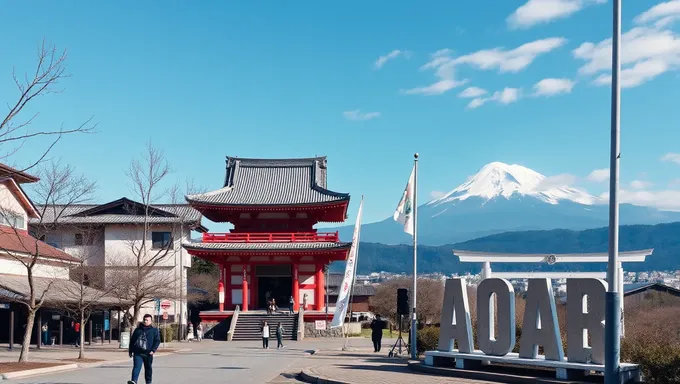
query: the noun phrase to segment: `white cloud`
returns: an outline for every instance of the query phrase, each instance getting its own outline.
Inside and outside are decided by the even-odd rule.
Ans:
[[[552,51],[565,44],[567,40],[561,37],[554,37],[534,41],[522,45],[512,50],[505,50],[500,47],[485,50],[481,50],[473,53],[455,58],[452,62],[456,65],[461,64],[468,64],[482,70],[489,70],[498,68],[499,72],[518,72],[528,67],[538,56]]]
[[[356,121],[364,121],[369,120],[380,117],[381,114],[378,112],[373,112],[361,113],[359,109],[356,110],[343,112],[344,117],[349,120]]]
[[[396,50],[394,50],[387,54],[388,55],[381,56],[377,59],[374,65],[376,69],[379,69],[383,67],[387,62],[400,56],[402,56],[408,59],[411,55],[410,51]]]
[[[547,78],[540,81],[534,85],[535,96],[551,96],[556,95],[562,93],[570,93],[575,85],[575,82],[571,80],[562,78],[563,79],[553,78]]]
[[[680,153],[667,153],[660,159],[663,161],[673,162],[679,164],[680,164]]]
[[[680,0],[675,0],[659,4],[637,16],[634,20],[638,26],[628,31],[622,35],[621,46],[621,86],[626,88],[638,86],[666,72],[673,71],[680,69],[680,34],[667,28],[674,20],[680,18]],[[582,44],[572,52],[575,58],[586,61],[579,71],[582,75],[593,75],[602,72],[593,82],[597,85],[607,85],[611,83],[611,63],[612,39],[608,38],[596,44],[592,42],[586,42]]]
[[[559,175],[547,177],[540,182],[536,187],[536,191],[544,191],[557,188],[569,187],[576,183],[578,179],[576,176],[569,174],[561,174]]]
[[[438,191],[433,191],[430,193],[430,197],[433,199],[438,199],[446,195],[446,192]]]
[[[561,18],[565,18],[575,13],[590,4],[605,3],[607,0],[529,0],[517,9],[506,19],[511,28],[526,28],[543,23],[547,23]]]
[[[485,98],[479,97],[475,98],[466,106],[470,109],[474,109],[479,107],[490,101],[495,101],[501,104],[506,105],[517,101],[520,97],[520,89],[516,88],[511,88],[507,87],[500,91],[496,91],[492,96]]]
[[[641,180],[633,180],[630,185],[632,189],[640,190],[648,188],[652,186],[653,184],[650,182],[645,181]]]
[[[406,90],[402,90],[403,93],[408,94],[437,95],[442,94],[452,89],[467,83],[468,79],[458,80],[455,79],[455,65],[450,56],[452,51],[448,49],[443,49],[436,52],[431,55],[431,61],[422,66],[420,70],[434,70],[438,81],[427,86],[422,86]]]
[[[680,187],[680,178],[678,179],[674,179],[669,182],[669,187],[672,188]]]
[[[477,98],[486,94],[487,94],[487,91],[483,89],[478,87],[473,86],[467,88],[460,93],[458,97],[465,98]]]
[[[635,205],[653,207],[661,210],[680,211],[680,190],[663,190],[659,191],[641,190],[632,191],[621,189],[619,192],[619,198],[621,203],[627,203]],[[602,199],[607,200],[610,194],[606,192],[601,195]]]
[[[609,180],[609,176],[610,172],[609,168],[604,168],[606,169],[597,169],[591,172],[587,177],[588,181],[599,182],[603,182]]]
[[[658,26],[665,26],[673,18],[680,16],[680,0],[671,0],[673,1],[664,2],[656,5],[634,18],[634,23],[641,24],[656,21]]]

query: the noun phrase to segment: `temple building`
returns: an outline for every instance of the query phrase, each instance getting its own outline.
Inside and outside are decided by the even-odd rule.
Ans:
[[[218,311],[203,311],[199,316],[205,321],[219,321],[230,317],[238,305],[241,312],[265,309],[269,299],[273,298],[281,309],[287,309],[290,296],[295,298],[294,308],[296,312],[305,303],[305,320],[324,314],[326,304],[324,272],[328,263],[346,259],[352,243],[341,242],[337,232],[320,232],[313,227],[320,222],[342,223],[346,220],[350,194],[331,191],[327,186],[327,161],[325,157],[286,159],[255,159],[227,157],[225,182],[222,188],[210,192],[186,196],[188,203],[210,221],[231,223],[234,228],[228,233],[202,233],[202,238],[182,243],[186,250],[192,255],[218,264],[220,272],[219,290],[224,293]]]

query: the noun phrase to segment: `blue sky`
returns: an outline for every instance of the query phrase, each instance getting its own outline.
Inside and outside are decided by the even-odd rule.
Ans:
[[[595,0],[443,1],[407,6],[385,1],[346,1],[337,6],[308,1],[286,2],[202,2],[200,7],[184,1],[148,2],[4,1],[0,63],[0,101],[11,102],[18,97],[11,78],[12,67],[25,71],[33,66],[36,48],[43,37],[69,52],[68,67],[72,77],[63,82],[64,93],[39,98],[26,113],[41,112],[30,129],[77,125],[92,115],[98,123],[97,134],[67,137],[50,153],[99,183],[98,199],[102,202],[131,195],[124,171],[148,140],[164,150],[173,169],[173,181],[193,177],[200,186],[216,190],[223,180],[225,155],[248,157],[294,157],[328,155],[330,189],[352,193],[351,223],[361,195],[365,194],[365,223],[382,219],[392,214],[407,181],[414,151],[420,152],[419,203],[455,187],[492,160],[520,164],[598,195],[607,191],[607,183],[590,172],[608,167],[610,89],[606,83],[608,52],[600,42],[611,36],[611,1]],[[680,86],[680,20],[680,3],[676,0],[652,9],[659,2],[625,2],[623,32],[629,32],[624,44],[625,84],[622,101],[622,186],[627,202],[680,209],[680,138]],[[39,154],[47,143],[36,139],[6,162],[21,166]]]

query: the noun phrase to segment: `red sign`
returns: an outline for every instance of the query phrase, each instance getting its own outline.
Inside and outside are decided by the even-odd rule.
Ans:
[[[171,306],[171,302],[167,300],[163,300],[160,305],[162,309],[168,310]]]
[[[169,319],[168,318],[168,312],[166,311],[164,311],[162,315],[162,319],[165,320]]]

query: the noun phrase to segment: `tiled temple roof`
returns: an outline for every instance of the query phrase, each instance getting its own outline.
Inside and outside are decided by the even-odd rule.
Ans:
[[[249,243],[241,242],[224,242],[206,243],[199,241],[186,241],[182,243],[184,248],[188,250],[227,251],[249,251],[253,250],[262,251],[279,251],[294,250],[298,251],[317,250],[350,249],[351,243],[319,242],[272,242],[268,243],[264,242]]]

